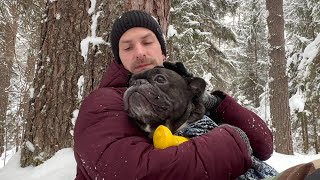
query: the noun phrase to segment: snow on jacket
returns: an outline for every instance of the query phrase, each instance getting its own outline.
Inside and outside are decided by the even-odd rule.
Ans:
[[[82,103],[76,123],[74,133],[74,152],[77,165],[77,173],[76,180],[98,180],[123,179],[127,180],[134,179],[142,179],[146,180],[163,179],[169,180],[174,179],[198,180],[199,179],[212,179],[223,180],[234,179],[245,172],[251,167],[252,163],[247,147],[238,133],[233,128],[226,126],[214,129],[208,133],[198,137],[193,138],[186,142],[176,147],[171,147],[163,150],[155,149],[150,141],[130,120],[126,111],[124,111],[123,96],[126,89],[129,76],[129,72],[124,69],[123,66],[113,62],[108,68],[99,88],[91,93]],[[235,124],[245,129],[249,138],[253,138],[252,145],[256,154],[261,158],[265,158],[270,156],[272,152],[272,135],[262,120],[249,111],[240,106],[231,98],[227,96],[221,103],[217,110],[216,114],[230,124]]]

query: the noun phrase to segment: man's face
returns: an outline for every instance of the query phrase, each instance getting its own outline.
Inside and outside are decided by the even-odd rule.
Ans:
[[[124,33],[121,37],[119,41],[119,55],[122,63],[125,68],[132,73],[136,74],[145,70],[151,69],[157,66],[162,66],[163,62],[165,58],[164,54],[162,53],[161,46],[157,38],[154,33],[150,30],[146,28],[139,27],[135,27],[130,29]]]

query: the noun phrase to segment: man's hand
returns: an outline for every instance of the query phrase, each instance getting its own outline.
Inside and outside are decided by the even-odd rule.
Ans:
[[[251,157],[253,152],[253,151],[251,147],[249,139],[244,131],[237,127],[227,124],[224,124],[219,127],[221,127],[226,126],[231,127],[236,131],[238,132],[242,139],[245,143],[247,146],[248,153]]]
[[[203,103],[207,111],[212,111],[216,109],[222,100],[219,96],[214,95],[210,94],[207,92],[206,92],[202,95],[201,100]]]

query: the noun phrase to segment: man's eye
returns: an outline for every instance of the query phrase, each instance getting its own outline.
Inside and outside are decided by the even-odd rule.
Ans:
[[[133,48],[129,46],[129,47],[124,48],[125,51],[127,51]]]
[[[151,41],[147,41],[142,44],[148,45],[154,43]]]
[[[156,75],[154,79],[155,82],[161,83],[165,83],[166,81],[166,80],[165,76],[161,75]]]

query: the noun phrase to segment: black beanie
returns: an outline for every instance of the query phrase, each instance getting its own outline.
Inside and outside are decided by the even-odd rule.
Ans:
[[[122,35],[128,30],[135,27],[143,27],[148,29],[152,31],[156,36],[161,46],[162,53],[166,56],[166,49],[165,40],[164,40],[160,25],[158,23],[152,16],[145,12],[138,10],[134,10],[126,12],[114,22],[111,33],[111,45],[114,57],[117,61],[117,62],[121,64],[121,61],[119,55],[119,41]]]

